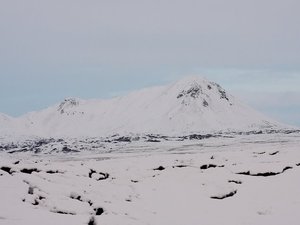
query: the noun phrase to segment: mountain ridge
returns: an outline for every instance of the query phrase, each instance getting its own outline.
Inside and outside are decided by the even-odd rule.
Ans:
[[[99,99],[85,100],[77,98],[68,98],[60,103],[40,111],[29,113],[17,118],[13,119],[10,126],[4,125],[5,129],[0,129],[0,133],[30,134],[40,136],[106,136],[118,133],[146,133],[169,134],[183,134],[205,132],[214,132],[222,130],[242,130],[275,128],[280,126],[280,124],[255,111],[241,102],[226,91],[218,84],[196,76],[189,76],[165,86],[152,87],[132,92],[126,95],[110,99]]]

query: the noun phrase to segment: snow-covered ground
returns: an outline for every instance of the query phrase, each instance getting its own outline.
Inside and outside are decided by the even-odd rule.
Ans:
[[[290,133],[255,134],[222,136],[201,139],[163,140],[156,142],[140,140],[132,142],[107,142],[106,148],[92,148],[84,145],[86,151],[76,152],[68,151],[48,152],[38,151],[37,155],[30,151],[9,153],[4,148],[0,153],[0,224],[11,225],[53,225],[81,225],[85,224],[130,225],[186,225],[217,225],[221,224],[236,225],[280,225],[284,224],[295,225],[300,224],[300,132]],[[45,143],[39,146],[50,146]],[[91,145],[97,143],[90,141]]]

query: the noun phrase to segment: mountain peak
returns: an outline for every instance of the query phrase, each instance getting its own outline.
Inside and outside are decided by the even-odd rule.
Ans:
[[[58,107],[58,111],[62,114],[63,114],[68,110],[77,106],[80,104],[80,100],[76,98],[66,98],[65,100],[60,103]]]
[[[177,93],[177,99],[201,99],[203,102],[203,106],[206,107],[208,106],[208,102],[211,101],[212,98],[217,99],[225,100],[229,105],[233,105],[229,95],[227,93],[220,85],[214,82],[209,81],[204,78],[197,76],[188,76],[181,79],[175,83],[173,87],[174,89]]]
[[[184,86],[197,85],[195,84],[202,85],[210,82],[206,79],[202,77],[195,75],[189,75],[191,76],[186,76],[182,78],[175,82],[175,86],[176,85]]]
[[[202,87],[201,85],[195,82],[191,84],[188,87],[181,91],[180,92],[177,96],[178,99],[184,97],[185,95],[185,97],[189,96],[193,98],[195,98],[199,97],[200,94],[203,94]]]

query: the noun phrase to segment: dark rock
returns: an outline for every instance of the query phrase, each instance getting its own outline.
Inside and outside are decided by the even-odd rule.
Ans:
[[[57,211],[55,210],[51,212],[60,214],[69,215],[77,215],[75,213],[71,212],[63,211],[59,210]]]
[[[103,214],[104,213],[104,209],[102,208],[95,208],[94,211],[95,211],[95,215],[97,215],[98,216]]]
[[[116,142],[131,142],[131,137],[123,136],[118,138],[117,138],[112,141]]]
[[[256,176],[260,176],[265,177],[278,175],[283,173],[287,170],[292,169],[292,167],[288,166],[286,167],[280,172],[272,172],[256,173],[250,173],[250,171],[237,173],[237,174],[241,175]]]
[[[202,89],[200,85],[198,84],[194,84],[192,87],[187,90],[184,90],[180,92],[177,96],[178,100],[180,98],[189,96],[193,98],[197,98],[202,92]]]
[[[210,168],[223,167],[225,166],[223,165],[219,166],[214,164],[207,164],[200,166],[200,168],[201,170],[205,170]]]
[[[237,190],[235,190],[227,194],[219,196],[213,196],[210,198],[220,200],[230,197],[234,196],[237,192]]]
[[[12,171],[10,167],[9,167],[4,166],[0,168],[2,170],[10,174],[11,176],[13,172]]]
[[[88,223],[88,225],[97,225],[94,217],[91,217]]]
[[[39,172],[41,171],[36,168],[29,169],[25,168],[21,170],[20,171],[20,172],[28,174],[32,174],[34,172]]]
[[[28,194],[33,195],[34,193],[34,187],[30,186],[28,189]]]
[[[64,146],[61,151],[64,153],[74,153],[81,152],[77,150],[73,150],[68,147],[69,146]]]
[[[108,173],[104,173],[100,172],[99,174],[103,176],[99,178],[98,177],[98,182],[100,180],[104,180],[109,178],[109,174]]]
[[[53,171],[55,170],[49,170],[45,172],[49,174],[64,173],[57,170]]]
[[[81,196],[73,193],[70,195],[70,198],[75,200],[82,201]]]
[[[173,168],[184,168],[188,166],[186,165],[175,165],[177,166],[173,166]]]
[[[207,101],[205,100],[203,100],[203,105],[204,107],[208,107],[209,105]]]
[[[160,140],[154,139],[148,139],[147,142],[155,142],[153,143],[158,142],[162,142]]]
[[[261,155],[267,153],[265,152],[253,152],[253,154]]]
[[[152,170],[156,170],[161,171],[166,169],[162,166],[159,166],[159,167]]]
[[[92,169],[90,169],[89,176],[89,178],[92,178],[92,176],[95,172],[96,174],[96,171]]]
[[[220,137],[220,135],[207,134],[203,135],[197,134],[192,134],[185,137],[186,138],[192,140],[199,140],[211,138],[216,137]]]
[[[35,206],[40,204],[39,203],[37,199],[36,198],[32,204],[33,205]]]
[[[229,183],[242,184],[242,182],[240,181],[234,180],[230,180],[228,181]]]

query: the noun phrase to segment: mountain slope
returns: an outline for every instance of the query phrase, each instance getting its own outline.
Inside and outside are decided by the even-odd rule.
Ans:
[[[166,86],[149,88],[134,92],[122,97],[106,100],[95,100],[67,99],[59,104],[38,112],[33,112],[16,119],[15,120],[14,132],[23,133],[42,136],[105,136],[117,133],[144,133],[175,134],[186,134],[196,132],[210,132],[222,130],[248,130],[269,128],[279,126],[276,122],[270,120],[254,110],[243,104],[231,95],[226,92],[222,87],[215,83],[198,77],[188,77]]]
[[[10,129],[13,123],[13,118],[5,114],[1,113],[0,114],[0,130],[3,129]]]

